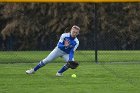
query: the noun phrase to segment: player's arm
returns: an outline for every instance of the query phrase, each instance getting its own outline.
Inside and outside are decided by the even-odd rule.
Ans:
[[[62,34],[57,45],[59,49],[60,48],[66,47],[65,46],[63,43],[65,37],[64,34]]]
[[[75,69],[79,66],[79,63],[73,60],[74,58],[74,53],[78,46],[79,46],[79,42],[78,42],[75,47],[71,49],[69,56],[69,60],[66,65],[67,65],[68,68]]]
[[[74,53],[77,48],[78,48],[79,44],[79,42],[77,42],[75,46],[75,47],[72,48],[69,55],[69,61],[73,61],[74,57]]]

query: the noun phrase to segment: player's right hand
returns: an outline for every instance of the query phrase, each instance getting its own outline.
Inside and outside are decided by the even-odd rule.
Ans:
[[[64,43],[65,47],[68,47],[69,45],[69,41],[66,40]]]

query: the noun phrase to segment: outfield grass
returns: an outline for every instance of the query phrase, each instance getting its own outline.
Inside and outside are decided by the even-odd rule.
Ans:
[[[51,63],[40,69],[39,71],[32,75],[27,75],[25,74],[25,70],[36,65],[36,63],[17,63],[15,64],[0,64],[0,93],[139,93],[140,89],[140,64],[106,64],[100,63],[102,64],[86,63],[81,63],[79,67],[75,70],[70,69],[66,72],[65,72],[63,77],[56,77],[55,74],[56,73],[58,69],[60,69],[63,64],[64,63]],[[71,74],[73,74],[74,72],[77,76],[77,78],[71,78]]]
[[[60,58],[49,64],[41,69],[36,73],[33,75],[26,75],[25,72],[28,69],[33,67],[41,60],[47,56],[50,52],[51,51],[5,51],[1,51],[0,54],[0,93],[54,93],[139,93],[140,89],[140,63],[139,65],[140,59],[140,51],[100,51],[98,52],[99,56],[98,55],[99,61],[100,63],[97,64],[93,63],[94,59],[94,51],[77,51],[76,54],[75,59],[79,61],[81,66],[77,68],[79,69],[73,70],[70,69],[66,72],[65,72],[63,77],[56,77],[55,74],[64,64],[62,59]],[[71,74],[73,74],[74,72],[77,76],[77,78],[71,78]],[[115,63],[112,62],[127,62],[127,64]],[[133,62],[137,62],[137,65],[136,63],[134,64]]]
[[[4,51],[2,52],[1,50],[0,55],[0,63],[24,63],[29,62],[27,63],[31,63],[35,62],[34,63],[38,62],[46,57],[50,52],[51,51]],[[140,62],[140,51],[136,50],[138,51],[99,51],[98,54],[98,58],[99,62]],[[76,51],[75,56],[75,60],[78,60],[80,62],[94,62],[95,60],[94,55],[95,57],[95,52],[93,51]],[[54,61],[56,62],[63,62],[63,60],[59,58]]]

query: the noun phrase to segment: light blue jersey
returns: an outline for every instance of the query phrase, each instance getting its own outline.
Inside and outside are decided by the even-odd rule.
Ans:
[[[76,38],[71,37],[70,33],[65,33],[63,34],[62,34],[59,41],[57,45],[58,48],[68,54],[69,54],[69,59],[71,62],[74,57],[74,52],[77,48],[79,45],[79,40],[75,37]],[[66,40],[67,41],[69,42],[69,46],[66,47],[64,44]]]

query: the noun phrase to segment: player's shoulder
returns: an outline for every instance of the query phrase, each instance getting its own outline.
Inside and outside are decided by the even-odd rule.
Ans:
[[[79,41],[77,37],[74,39],[75,42],[79,44]]]
[[[66,36],[70,36],[70,33],[63,33],[62,35]]]
[[[70,33],[63,33],[62,36],[65,37],[69,37],[70,35]]]

